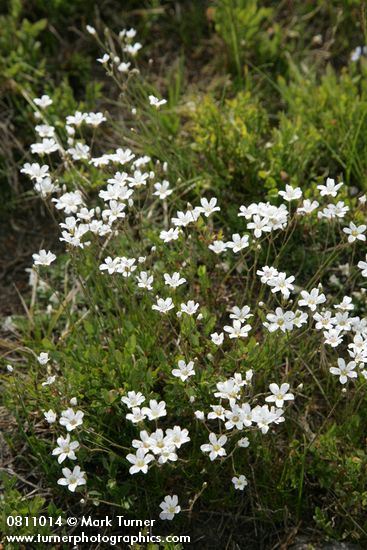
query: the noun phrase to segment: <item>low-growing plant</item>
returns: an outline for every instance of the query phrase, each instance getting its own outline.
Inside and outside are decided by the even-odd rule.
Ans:
[[[38,141],[31,145],[31,153],[41,159],[21,167],[61,228],[61,241],[67,249],[57,258],[53,251],[41,250],[33,254],[34,265],[30,273],[31,298],[27,306],[27,318],[16,321],[22,363],[8,361],[4,395],[28,446],[30,466],[37,467],[56,498],[75,507],[111,506],[124,511],[125,516],[176,519],[181,526],[194,514],[227,513],[244,525],[249,518],[278,525],[286,520],[293,525],[310,518],[331,537],[367,540],[365,480],[367,468],[363,420],[366,416],[367,334],[365,283],[367,265],[361,248],[366,239],[366,196],[351,197],[341,180],[308,181],[304,189],[277,181],[266,200],[259,185],[257,202],[228,204],[230,194],[213,196],[210,188],[200,196],[190,182],[172,179],[177,172],[170,162],[130,149],[128,139],[144,125],[170,121],[170,105],[147,85],[146,92],[135,61],[141,48],[134,29],[123,29],[113,47],[109,43],[99,60],[124,93],[124,114],[130,87],[141,92],[131,100],[128,137],[105,150],[95,150],[95,137],[100,125],[111,123],[108,113],[76,111],[61,121],[52,91],[32,100]],[[255,180],[260,146],[252,135],[247,139],[247,124],[261,130],[269,124],[262,110],[245,95],[226,105],[224,109],[240,108],[246,118],[228,121],[223,140],[230,156],[237,131],[243,141],[235,151],[246,163],[242,173]],[[100,40],[94,28],[87,31]]]

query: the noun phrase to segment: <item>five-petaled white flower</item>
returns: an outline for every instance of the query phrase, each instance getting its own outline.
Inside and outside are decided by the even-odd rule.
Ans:
[[[343,228],[343,232],[347,234],[348,236],[348,242],[352,243],[356,241],[357,240],[365,241],[366,239],[365,233],[367,226],[365,225],[356,226],[353,222],[350,222],[349,227],[347,227]]]
[[[185,305],[185,303],[181,303],[181,312],[191,316],[195,314],[199,306],[199,303],[195,303],[193,300],[189,300]]]
[[[224,448],[224,446],[227,441],[227,436],[223,435],[218,438],[216,434],[212,432],[209,435],[209,442],[211,443],[201,445],[200,449],[204,452],[209,452],[209,457],[211,461],[215,460],[218,456],[221,457],[226,455],[226,451]]]
[[[315,311],[317,306],[325,302],[326,298],[322,292],[320,295],[320,290],[317,288],[313,288],[310,293],[304,290],[300,292],[302,299],[298,301],[299,306],[309,307],[311,311]]]
[[[44,416],[46,420],[49,424],[55,423],[57,418],[56,413],[51,409],[48,411],[44,412]]]
[[[282,408],[284,404],[284,401],[290,400],[294,400],[294,395],[291,393],[287,393],[290,387],[289,383],[284,383],[279,387],[277,384],[273,383],[269,385],[269,388],[272,393],[273,394],[265,398],[265,402],[275,402],[276,407]]]
[[[152,306],[152,309],[155,310],[159,311],[161,313],[165,314],[170,310],[174,308],[174,304],[173,303],[172,298],[162,299],[164,298],[157,298],[157,303]]]
[[[209,202],[206,198],[202,198],[200,201],[201,206],[197,208],[199,212],[204,214],[207,218],[208,217],[213,213],[217,211],[221,211],[219,206],[217,206],[217,198],[211,198]]]
[[[169,286],[174,289],[180,286],[186,282],[186,278],[181,277],[179,272],[175,272],[171,275],[167,274],[169,273],[164,273],[164,278],[165,284]]]
[[[75,450],[79,447],[79,441],[70,441],[70,434],[66,434],[66,438],[60,437],[57,440],[57,445],[59,446],[52,450],[52,455],[58,456],[58,461],[60,464],[67,458],[72,460],[76,460]]]
[[[236,490],[244,490],[244,489],[248,484],[247,478],[243,475],[239,475],[237,478],[235,475],[232,479],[232,482]]]
[[[334,179],[330,178],[327,178],[326,183],[326,185],[318,185],[317,187],[320,191],[320,195],[323,196],[329,196],[336,197],[337,195],[338,190],[343,186],[343,182],[336,184]]]
[[[166,416],[167,414],[166,408],[166,404],[163,400],[158,403],[156,400],[150,400],[149,403],[149,407],[143,407],[142,409],[142,413],[146,415],[149,419],[150,420],[155,420],[163,416]]]
[[[287,184],[284,192],[283,190],[282,190],[277,193],[284,198],[284,200],[288,201],[296,200],[302,197],[302,192],[300,188],[299,187],[295,188],[291,187],[293,186]]]
[[[125,404],[131,409],[140,405],[145,401],[145,397],[144,396],[141,392],[129,391],[127,395],[128,396],[125,396],[121,397],[121,402]]]
[[[67,431],[72,431],[78,427],[83,424],[83,419],[84,413],[78,409],[76,412],[71,408],[66,409],[61,412],[61,416],[59,420],[60,424],[66,427]]]
[[[81,485],[86,485],[85,472],[81,471],[80,466],[75,466],[72,472],[69,468],[63,468],[62,471],[64,478],[61,478],[56,482],[60,485],[67,486],[71,492],[75,492],[76,488]]]
[[[232,241],[225,242],[225,246],[232,249],[234,253],[236,253],[249,246],[249,239],[248,235],[245,235],[241,237],[239,234],[233,234],[232,237]]]
[[[34,265],[39,265],[48,266],[56,259],[56,255],[51,252],[52,251],[46,251],[44,248],[37,253],[33,253],[32,257],[34,261]]]
[[[145,449],[141,448],[137,448],[136,454],[127,454],[126,458],[132,465],[129,470],[129,473],[132,475],[141,472],[146,474],[148,470],[148,464],[154,460],[154,456],[151,454],[145,452]]]
[[[242,325],[241,321],[237,320],[234,320],[232,326],[228,325],[224,326],[224,331],[226,331],[231,339],[236,338],[245,338],[249,335],[248,334],[252,327],[248,324],[244,325]]]
[[[339,376],[339,380],[341,384],[346,384],[349,378],[356,378],[358,373],[354,370],[356,367],[356,363],[352,361],[347,364],[344,359],[338,357],[338,367],[330,367],[329,371],[333,374]]]
[[[224,334],[223,332],[219,333],[215,332],[210,335],[211,337],[212,342],[216,345],[219,346],[223,343],[224,339]]]
[[[53,102],[49,96],[45,94],[40,97],[41,98],[36,98],[33,100],[36,105],[42,109],[45,109],[53,103]]]
[[[42,352],[37,356],[37,360],[40,365],[46,365],[49,361],[49,356],[48,352]]]
[[[165,520],[172,520],[176,514],[177,514],[181,511],[181,507],[178,504],[178,499],[177,495],[172,495],[174,496],[167,495],[161,503],[160,507],[162,510],[159,515],[160,519]]]
[[[178,368],[172,370],[172,375],[181,379],[183,382],[187,380],[190,376],[194,376],[195,374],[194,365],[194,361],[190,361],[186,364],[187,363],[183,360],[179,360],[178,363]]]

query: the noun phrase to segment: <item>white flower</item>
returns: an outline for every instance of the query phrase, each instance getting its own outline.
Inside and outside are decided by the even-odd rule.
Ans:
[[[113,274],[117,271],[120,264],[120,257],[117,257],[113,259],[112,259],[109,255],[99,267],[100,271],[104,271],[106,270],[109,274]]]
[[[231,410],[225,410],[225,417],[227,420],[225,423],[225,427],[228,431],[234,428],[234,427],[239,430],[243,429],[244,425],[251,425],[251,421],[248,422],[244,414],[244,410],[240,406],[235,403],[231,403]]]
[[[358,268],[362,270],[361,274],[363,277],[367,277],[367,254],[366,256],[365,261],[359,261],[357,265],[358,265]]]
[[[42,109],[45,109],[53,103],[53,102],[48,95],[43,95],[39,98],[36,98],[33,100],[36,105]]]
[[[50,411],[44,412],[44,416],[46,420],[49,424],[55,423],[57,418],[56,414],[52,409],[48,410]]]
[[[60,485],[67,486],[70,491],[74,493],[78,486],[86,484],[85,476],[85,472],[81,471],[80,466],[75,466],[72,472],[69,468],[63,468],[62,471],[64,478],[61,478],[56,482]]]
[[[229,325],[224,326],[224,331],[228,332],[229,336],[231,339],[236,338],[244,338],[248,337],[248,333],[251,329],[251,325],[242,325],[241,321],[237,320],[233,320],[233,326],[229,326]]]
[[[217,206],[217,198],[211,198],[209,202],[205,197],[200,200],[201,206],[197,208],[200,213],[204,213],[205,216],[208,217],[213,213],[217,211],[221,211],[219,206]]]
[[[253,216],[253,221],[247,224],[247,229],[253,230],[255,238],[259,238],[261,237],[263,232],[267,232],[271,231],[271,228],[269,224],[268,226],[268,221],[266,218],[262,218],[258,215],[257,214]]]
[[[242,448],[246,448],[249,447],[250,443],[248,438],[246,437],[245,437],[238,440],[237,445]]]
[[[41,142],[37,143],[31,144],[31,152],[34,154],[42,155],[47,154],[51,154],[51,153],[59,150],[60,148],[59,144],[52,138],[44,138]]]
[[[173,217],[171,220],[173,224],[177,227],[185,227],[191,223],[192,223],[196,222],[200,214],[196,209],[190,209],[186,212],[177,211],[176,217]]]
[[[185,305],[185,303],[181,303],[181,312],[184,313],[185,313],[191,316],[195,314],[199,306],[199,303],[195,303],[193,300],[189,300]]]
[[[275,277],[268,280],[267,284],[272,287],[271,293],[275,293],[280,291],[285,298],[288,299],[290,295],[290,291],[294,289],[294,285],[292,284],[296,278],[293,276],[287,277],[286,273],[280,271]]]
[[[234,379],[230,379],[223,382],[218,382],[216,386],[219,391],[214,393],[214,396],[219,398],[231,400],[232,399],[238,399],[239,397],[240,388]]]
[[[335,309],[339,309],[343,311],[352,311],[354,308],[354,306],[352,302],[352,298],[348,296],[344,296],[342,302],[333,306]]]
[[[51,385],[55,382],[56,378],[55,374],[54,376],[49,376],[46,380],[46,381],[41,384],[43,387],[46,386]]]
[[[177,240],[179,237],[179,231],[180,231],[178,227],[174,228],[172,228],[167,231],[164,230],[160,232],[160,239],[164,241],[162,242],[169,242],[173,240]]]
[[[348,236],[348,242],[352,243],[357,240],[365,241],[367,237],[363,234],[366,230],[367,226],[365,225],[356,226],[353,222],[350,222],[349,227],[347,227],[343,228],[343,232],[347,234]]]
[[[149,419],[150,420],[156,420],[156,419],[167,415],[166,407],[166,403],[163,400],[158,403],[156,400],[150,400],[149,403],[149,407],[143,407],[142,409],[142,413],[146,415]]]
[[[172,375],[179,378],[184,382],[185,381],[191,376],[195,375],[194,364],[193,360],[187,363],[183,360],[179,360],[178,363],[178,368],[172,370]]]
[[[232,479],[232,482],[236,490],[244,490],[244,489],[248,484],[248,482],[245,476],[244,475],[240,475],[239,477],[234,476]]]
[[[83,204],[83,200],[80,191],[76,191],[74,192],[65,193],[59,197],[61,198],[56,199],[56,198],[52,199],[52,202],[54,202],[57,209],[60,210],[64,210],[65,214],[71,214],[76,213],[80,205]]]
[[[122,62],[117,66],[117,70],[120,72],[125,73],[129,71],[131,64],[131,62]]]
[[[278,409],[277,411],[269,410],[268,404],[261,406],[256,406],[252,411],[252,417],[253,421],[257,424],[257,426],[261,431],[264,435],[268,432],[270,424],[278,419],[279,419],[282,409]]]
[[[112,161],[121,165],[124,165],[133,160],[135,156],[135,154],[128,148],[124,150],[120,148],[118,148],[114,154],[109,156]]]
[[[100,112],[95,113],[93,112],[89,112],[85,118],[85,122],[93,127],[97,127],[98,126],[102,123],[107,120],[105,116]]]
[[[318,305],[324,303],[326,299],[325,295],[321,293],[318,288],[313,288],[310,293],[305,290],[301,291],[302,300],[299,300],[299,306],[309,307],[311,311],[315,311],[317,306]]]
[[[309,199],[305,199],[301,207],[297,208],[297,212],[301,214],[309,214],[313,212],[317,207],[318,209],[319,203],[316,201],[312,201],[312,203]]]
[[[225,419],[225,412],[226,412],[223,406],[221,405],[210,405],[210,406],[213,410],[212,412],[208,413],[207,417],[209,420],[212,419],[220,419],[224,421]]]
[[[220,457],[226,455],[226,451],[224,448],[224,446],[227,441],[227,436],[223,435],[218,438],[216,434],[210,432],[209,437],[209,442],[211,443],[201,445],[200,448],[203,452],[209,452],[209,457],[211,461],[215,460],[218,456]]]
[[[51,252],[52,251],[47,251],[47,253],[45,249],[41,249],[38,254],[36,253],[33,254],[32,257],[34,261],[34,265],[40,265],[47,266],[51,264],[56,258],[56,255]]]
[[[135,57],[139,51],[142,47],[142,44],[141,44],[139,42],[132,44],[128,44],[124,47],[124,51],[133,57]]]
[[[235,306],[230,309],[230,318],[233,319],[238,320],[243,323],[248,319],[253,316],[250,312],[250,308],[246,305],[241,308]]]
[[[148,290],[152,290],[153,289],[152,285],[153,281],[153,276],[148,273],[144,271],[143,271],[137,276],[138,286],[140,288],[144,288]]]
[[[153,187],[157,190],[152,194],[163,200],[169,196],[173,191],[174,190],[169,189],[170,184],[167,180],[163,180],[160,184],[160,182],[155,183]]]
[[[67,151],[71,156],[73,160],[77,161],[78,160],[84,160],[89,158],[89,151],[90,149],[88,145],[78,142],[76,142],[74,147],[69,148]]]
[[[125,396],[121,397],[121,402],[125,404],[131,409],[140,405],[145,401],[145,397],[144,396],[141,392],[129,391],[127,395],[128,396]]]
[[[346,364],[344,359],[338,357],[338,367],[330,367],[329,371],[333,374],[339,376],[339,380],[341,384],[347,384],[348,378],[356,378],[358,373],[354,370],[356,367],[356,363],[352,361]]]
[[[97,61],[102,64],[104,65],[105,63],[106,65],[110,58],[110,56],[106,53],[105,53],[102,58],[97,58]]]
[[[60,464],[67,458],[74,460],[77,458],[74,451],[79,447],[79,443],[76,441],[70,441],[70,434],[67,434],[66,438],[60,437],[57,439],[57,443],[58,447],[57,447],[52,451],[52,455],[58,456],[58,463]]]
[[[41,125],[37,125],[35,128],[36,133],[42,138],[49,138],[54,137],[55,133],[55,127],[47,124],[43,124]]]
[[[320,195],[323,196],[329,196],[336,197],[337,195],[338,190],[343,186],[343,182],[339,183],[340,184],[335,184],[335,180],[331,178],[327,178],[326,183],[326,185],[318,185],[317,187],[320,191]]]
[[[228,248],[227,244],[220,240],[215,240],[213,243],[208,246],[208,248],[217,254],[219,254],[223,252]]]
[[[42,365],[46,365],[48,363],[49,359],[49,354],[46,352],[41,352],[37,358],[38,363]]]
[[[67,431],[72,431],[78,426],[83,424],[83,419],[84,413],[78,409],[75,413],[72,408],[68,408],[68,409],[61,412],[61,416],[59,420],[60,424],[66,427]]]
[[[125,218],[126,215],[124,211],[126,207],[126,205],[116,200],[109,200],[109,208],[104,209],[102,212],[102,216],[103,220],[108,222],[107,223],[110,225],[115,221],[119,219]]]
[[[205,415],[203,411],[199,410],[196,410],[194,413],[196,418],[199,420],[203,420],[205,419]]]
[[[149,174],[145,172],[143,173],[139,170],[135,170],[133,174],[133,176],[129,176],[127,179],[128,183],[129,181],[129,186],[133,188],[138,188],[146,185]]]
[[[161,106],[167,103],[167,101],[166,99],[162,99],[160,100],[156,97],[153,95],[149,95],[149,101],[150,105],[151,105],[158,109]]]
[[[277,307],[274,314],[270,313],[265,316],[269,322],[264,322],[264,326],[270,331],[268,332],[273,332],[279,329],[283,332],[289,331],[293,329],[295,314],[291,311],[287,311],[283,312],[282,308]]]
[[[134,439],[132,442],[132,446],[135,448],[142,448],[145,452],[146,454],[152,447],[152,440],[150,436],[146,430],[142,430],[144,431],[140,431],[140,439]]]
[[[358,46],[351,52],[350,57],[351,61],[354,62],[358,61],[362,55],[366,55],[367,51],[367,50],[366,46],[360,47],[362,46]]]
[[[135,407],[132,407],[132,412],[126,415],[126,419],[131,421],[133,424],[138,423],[144,420],[147,416],[145,412],[137,406],[133,406]]]
[[[145,452],[144,448],[138,448],[135,455],[133,454],[129,454],[125,457],[132,465],[129,470],[129,472],[131,475],[135,474],[139,472],[146,474],[148,470],[148,464],[154,460],[154,456]]]
[[[316,322],[315,328],[318,330],[328,330],[332,328],[333,327],[332,320],[332,313],[329,311],[324,311],[320,313],[316,312],[313,316],[313,317]]]
[[[120,260],[117,270],[117,272],[122,274],[124,278],[130,277],[131,273],[135,271],[138,267],[134,264],[136,263],[136,259],[135,258],[131,258],[121,257]]]
[[[271,280],[278,276],[279,273],[277,269],[273,267],[265,266],[261,269],[257,270],[256,274],[260,276],[261,278],[261,283],[266,284]]]
[[[219,346],[223,343],[224,339],[224,334],[223,332],[219,333],[216,332],[211,334],[211,338],[212,342],[218,346]]]
[[[273,383],[268,386],[273,395],[271,395],[265,398],[265,402],[275,402],[276,406],[281,408],[284,404],[284,401],[290,400],[294,400],[294,395],[291,393],[287,393],[290,387],[290,385],[286,383],[281,384],[280,388],[277,384]]]
[[[173,288],[176,288],[186,282],[186,279],[180,276],[179,272],[173,272],[172,276],[167,273],[164,274],[164,276],[165,284]]]
[[[175,446],[175,447],[179,449],[182,445],[190,441],[189,433],[187,429],[183,429],[179,426],[174,426],[174,428],[172,429],[167,429],[166,432],[166,436],[170,442],[171,441]]]
[[[232,237],[232,241],[227,241],[229,242],[225,243],[227,247],[232,249],[234,253],[236,253],[249,246],[249,238],[246,234],[242,237],[238,234],[233,234]]]
[[[35,179],[37,181],[41,181],[45,179],[45,178],[49,176],[49,166],[45,164],[45,165],[40,166],[40,164],[38,163],[26,163],[20,171],[22,173],[24,173],[28,175],[31,179]]]
[[[337,347],[342,341],[341,330],[339,329],[329,329],[328,331],[324,331],[324,339],[325,343],[330,345],[332,347]]]
[[[173,303],[172,298],[166,298],[168,299],[157,298],[157,303],[152,306],[152,309],[155,310],[159,311],[161,313],[165,314],[170,310],[174,308],[174,304]]]
[[[176,514],[177,514],[181,511],[181,507],[178,504],[178,498],[176,494],[172,496],[168,495],[163,498],[165,499],[159,504],[162,511],[159,516],[161,520],[172,520]]]
[[[287,184],[285,190],[286,191],[280,191],[277,193],[285,199],[283,200],[289,201],[287,202],[298,199],[302,197],[302,192],[300,188],[299,187],[295,188]]]

